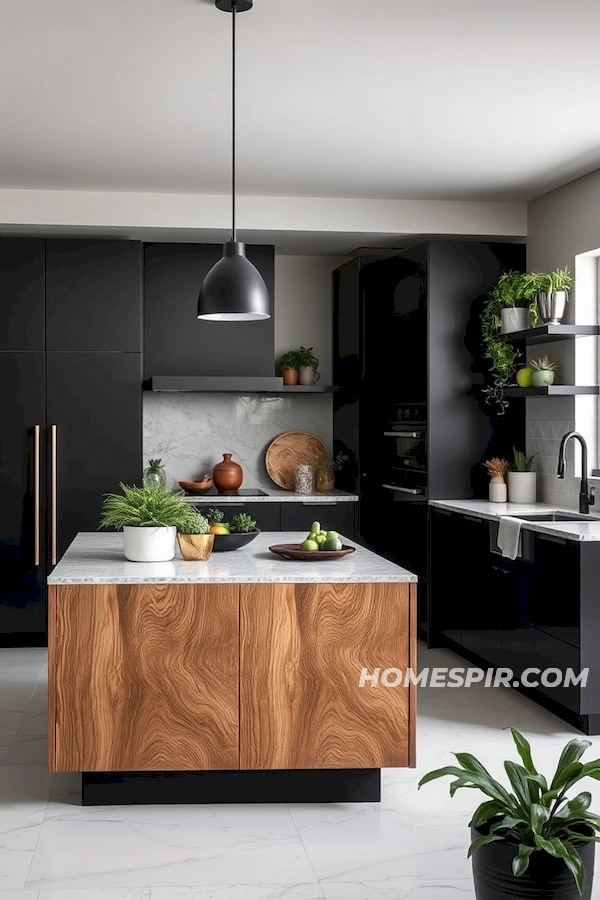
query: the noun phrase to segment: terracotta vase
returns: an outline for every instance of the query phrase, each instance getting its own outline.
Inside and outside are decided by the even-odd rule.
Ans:
[[[299,374],[298,369],[292,369],[284,368],[282,370],[283,384],[290,386],[297,385],[299,380]]]
[[[224,493],[236,491],[240,488],[243,482],[243,470],[240,465],[232,461],[232,454],[226,453],[223,457],[223,461],[217,464],[213,469],[213,483],[219,493]]]

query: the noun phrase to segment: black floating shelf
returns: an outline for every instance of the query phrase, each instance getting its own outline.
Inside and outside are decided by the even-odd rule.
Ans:
[[[600,326],[594,325],[558,325],[548,324],[529,329],[510,333],[503,336],[512,341],[520,341],[524,340],[528,345],[532,345],[542,343],[549,343],[584,336],[598,336],[600,333]]]
[[[515,387],[505,389],[504,393],[506,397],[533,397],[556,396],[587,395],[598,395],[600,390],[598,386],[584,386],[562,385],[558,384],[544,387],[531,387],[525,388]]]
[[[339,386],[314,384],[316,385],[284,385],[282,392],[285,393],[331,393],[339,390]]]
[[[271,395],[289,393],[330,393],[336,391],[338,387],[327,385],[304,385],[284,386],[281,377],[221,376],[153,376],[146,386],[154,392],[217,392],[240,393],[266,393]]]

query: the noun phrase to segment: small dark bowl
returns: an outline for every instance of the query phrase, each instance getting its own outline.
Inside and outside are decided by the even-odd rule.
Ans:
[[[213,552],[221,552],[237,550],[251,543],[260,533],[260,529],[256,529],[252,532],[246,533],[216,534],[213,548]]]

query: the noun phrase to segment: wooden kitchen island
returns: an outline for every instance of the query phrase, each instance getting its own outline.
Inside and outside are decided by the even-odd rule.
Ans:
[[[82,772],[82,803],[337,801],[380,800],[380,767],[415,766],[416,686],[359,686],[362,669],[416,669],[416,576],[362,548],[343,560],[311,562],[285,562],[267,551],[270,544],[300,541],[303,534],[263,532],[247,549],[214,555],[206,562],[133,563],[124,559],[121,534],[79,534],[49,578],[49,769],[54,772]]]

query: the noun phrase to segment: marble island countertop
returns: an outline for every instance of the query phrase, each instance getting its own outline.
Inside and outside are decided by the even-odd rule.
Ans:
[[[265,495],[232,495],[204,494],[185,496],[187,502],[212,506],[218,506],[222,504],[289,502],[303,503],[313,505],[343,502],[358,502],[358,495],[335,489],[331,492],[323,493],[303,494],[278,488],[269,488],[260,486],[259,490],[263,491]]]
[[[430,501],[430,506],[464,514],[491,521],[497,521],[504,516],[533,515],[556,511],[576,515],[578,510],[566,509],[543,503],[528,504],[510,503],[495,503],[483,500],[466,499],[468,500],[438,500]],[[600,506],[597,514],[592,513],[586,521],[546,522],[537,522],[522,521],[523,528],[552,536],[565,538],[573,541],[592,542],[600,542]]]
[[[273,544],[301,542],[306,536],[306,532],[262,532],[249,546],[233,552],[213,553],[207,562],[188,562],[181,559],[178,551],[174,561],[158,563],[137,563],[126,560],[123,554],[123,535],[114,533],[79,533],[47,580],[50,585],[73,584],[200,583],[363,583],[417,582],[417,576],[346,539],[343,543],[357,547],[356,553],[340,559],[311,562],[284,560],[269,552],[268,547]]]

